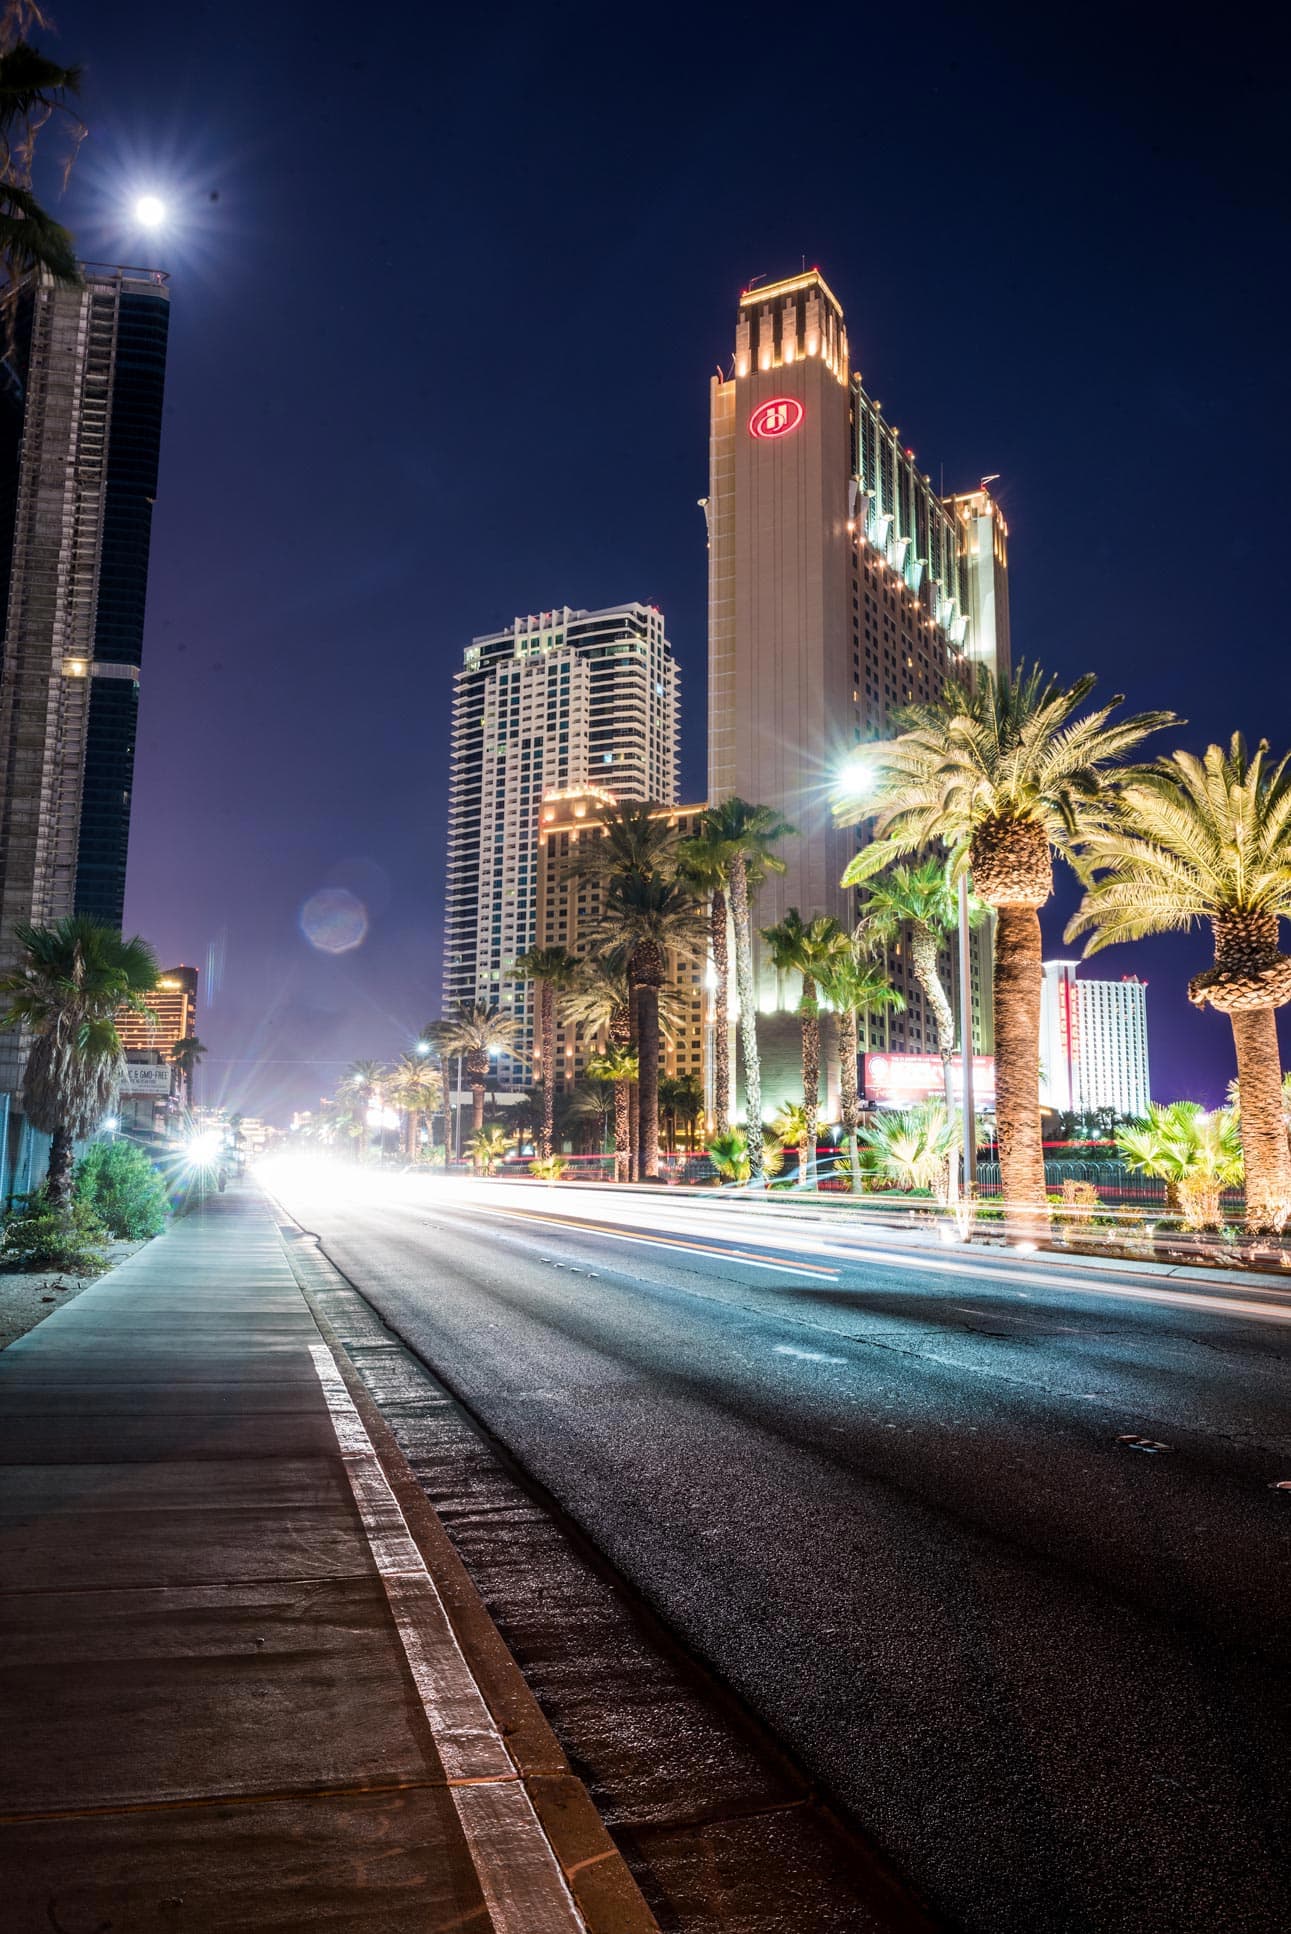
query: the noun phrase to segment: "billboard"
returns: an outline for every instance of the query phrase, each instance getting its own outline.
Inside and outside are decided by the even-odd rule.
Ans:
[[[171,1092],[173,1069],[167,1065],[128,1063],[123,1071],[120,1093],[123,1098],[146,1097],[167,1097]]]
[[[905,1107],[944,1094],[942,1063],[938,1055],[879,1052],[868,1052],[863,1057],[863,1094],[871,1105]],[[994,1056],[974,1055],[972,1061],[974,1103],[979,1107],[993,1106],[995,1098]],[[962,1058],[954,1056],[951,1063],[954,1091],[957,1096],[962,1093]]]

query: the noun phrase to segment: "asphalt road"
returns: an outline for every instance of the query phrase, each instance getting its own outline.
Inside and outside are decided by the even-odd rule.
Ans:
[[[360,1200],[333,1186],[280,1177],[274,1189],[370,1300],[555,1495],[696,1650],[726,1677],[955,1927],[989,1933],[1285,1930],[1291,1917],[1291,1718],[1286,1653],[1291,1494],[1270,1487],[1291,1475],[1291,1291],[1193,1285],[1130,1272],[1083,1276],[1071,1265],[833,1235],[836,1227],[759,1207],[496,1184],[374,1183]]]

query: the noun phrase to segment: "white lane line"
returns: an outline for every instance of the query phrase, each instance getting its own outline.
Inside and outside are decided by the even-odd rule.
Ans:
[[[454,1635],[444,1607],[329,1348],[323,1342],[309,1346],[368,1543],[444,1770],[495,1934],[586,1934],[586,1929],[524,1787]]]
[[[778,1344],[773,1347],[773,1353],[801,1360],[837,1365],[846,1365],[846,1358],[783,1344]]]

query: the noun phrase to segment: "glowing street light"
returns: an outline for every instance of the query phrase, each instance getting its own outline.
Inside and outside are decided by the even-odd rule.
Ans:
[[[136,199],[133,210],[134,218],[138,225],[147,229],[157,229],[164,223],[167,213],[166,204],[155,194],[143,194]]]

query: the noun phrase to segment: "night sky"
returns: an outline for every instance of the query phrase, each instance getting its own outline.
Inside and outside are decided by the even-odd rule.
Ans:
[[[467,642],[523,612],[643,598],[661,605],[682,672],[684,797],[703,797],[707,376],[731,357],[737,295],[748,280],[818,263],[845,306],[854,365],[947,491],[996,471],[1010,537],[1014,653],[1188,718],[1176,741],[1197,747],[1237,729],[1291,743],[1286,605],[1286,49],[1220,37],[1180,47],[1177,14],[1131,31],[1121,10],[1055,12],[1073,39],[1021,12],[914,10],[471,8],[272,5],[257,9],[61,0],[49,51],[85,64],[86,140],[61,210],[86,258],[169,268],[173,305],[160,493],[155,519],[127,916],[164,958],[217,966],[203,993],[206,1099],[278,1118],[317,1101],[352,1057],[393,1057],[438,1010],[450,680]],[[1154,1092],[1218,1101],[1233,1066],[1228,1022],[1187,1006],[1184,982],[1211,958],[1208,934],[1107,951],[1090,971],[1146,974]],[[339,957],[317,952],[300,933],[300,906],[326,886],[345,886],[371,910],[365,944]],[[132,233],[127,209],[144,189],[166,196],[176,216],[160,243]],[[1051,954],[1073,895],[1066,886],[1044,923]]]

